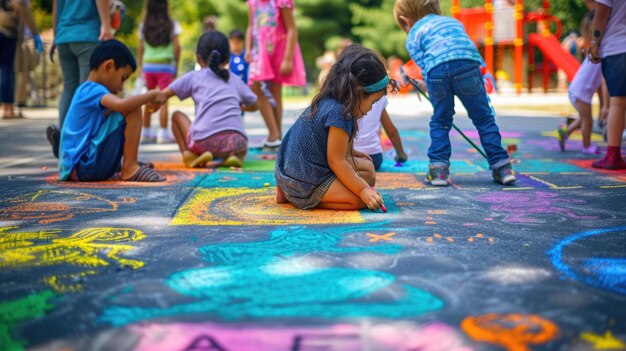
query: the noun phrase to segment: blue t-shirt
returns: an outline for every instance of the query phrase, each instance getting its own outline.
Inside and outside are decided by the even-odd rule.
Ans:
[[[310,107],[303,112],[284,137],[278,152],[275,170],[276,181],[286,193],[294,197],[309,198],[315,188],[334,175],[327,161],[327,145],[330,126],[342,129],[351,136],[354,129],[354,119],[343,115],[343,106],[338,100],[327,98],[320,101],[315,115],[310,116]]]
[[[248,76],[249,64],[244,58],[245,54],[245,50],[239,55],[235,55],[237,54],[231,53],[229,65],[229,69],[231,73],[239,77],[244,83],[248,84]]]
[[[466,33],[462,24],[454,18],[430,14],[418,21],[409,32],[406,42],[406,47],[409,54],[416,64],[421,67],[423,74],[426,77],[429,71],[440,64],[456,60],[469,60],[478,62],[482,64],[483,60],[475,45]]]
[[[59,171],[61,180],[68,180],[72,171],[84,155],[89,149],[90,144],[98,133],[105,119],[105,114],[106,108],[100,104],[101,99],[107,94],[111,94],[106,87],[98,83],[87,81],[79,86],[75,93],[62,127],[61,135],[59,159]]]
[[[100,35],[100,28],[101,24],[96,4],[96,0],[57,0],[57,24],[54,42],[57,45],[62,44],[88,42],[91,43],[97,43]]]

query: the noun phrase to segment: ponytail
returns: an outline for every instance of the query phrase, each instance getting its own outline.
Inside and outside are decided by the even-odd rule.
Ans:
[[[203,34],[199,39],[196,51],[197,55],[202,59],[215,74],[226,82],[228,82],[230,75],[227,69],[221,68],[219,66],[228,62],[230,58],[230,48],[228,38],[223,33],[216,31],[211,31]]]
[[[218,67],[222,62],[221,55],[219,51],[217,50],[212,50],[209,56],[209,60],[208,64],[210,68],[215,74],[221,78],[226,82],[228,82],[229,78],[229,71],[223,68]]]

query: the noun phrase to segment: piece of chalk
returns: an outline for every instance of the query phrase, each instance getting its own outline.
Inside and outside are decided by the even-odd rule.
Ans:
[[[46,166],[42,166],[42,170],[47,171],[48,169],[48,167]]]
[[[265,184],[264,182],[264,187],[269,187],[270,185],[270,183],[266,182]]]
[[[387,209],[384,204],[383,202],[380,207],[381,207],[383,213],[387,213]]]

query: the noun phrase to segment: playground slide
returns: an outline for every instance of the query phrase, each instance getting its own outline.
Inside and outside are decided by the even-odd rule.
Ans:
[[[536,47],[558,68],[562,70],[566,73],[568,81],[572,81],[580,65],[577,59],[564,49],[561,47],[561,43],[553,36],[543,37],[541,34],[533,33],[528,35],[529,44],[530,44]]]

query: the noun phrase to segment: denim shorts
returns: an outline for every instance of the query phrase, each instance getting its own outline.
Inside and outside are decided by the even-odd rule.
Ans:
[[[602,72],[607,84],[609,95],[612,97],[626,97],[626,53],[622,53],[615,55],[606,57],[602,59]]]

